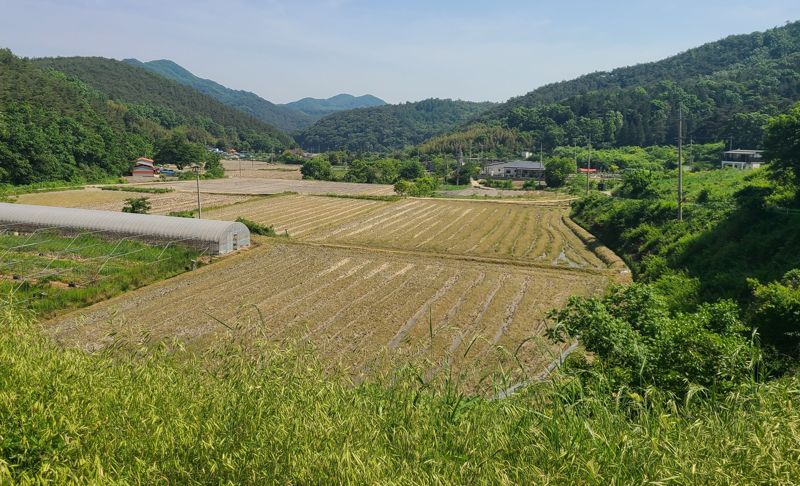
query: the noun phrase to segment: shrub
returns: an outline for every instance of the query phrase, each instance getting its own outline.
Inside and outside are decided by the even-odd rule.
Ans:
[[[151,205],[146,197],[142,197],[140,198],[129,198],[125,200],[125,203],[122,209],[122,212],[130,213],[147,214],[151,208]]]
[[[249,230],[253,234],[265,236],[277,236],[273,226],[269,225],[269,226],[260,224],[256,222],[240,217],[235,221],[245,225]]]
[[[330,162],[320,157],[316,157],[303,163],[300,171],[304,179],[321,180],[334,180],[333,171]]]
[[[401,180],[395,184],[394,188],[397,193],[404,196],[421,197],[430,196],[434,194],[438,186],[438,182],[436,178],[429,176],[419,178],[412,180],[414,181]]]
[[[719,392],[726,392],[751,378],[757,348],[743,338],[744,327],[738,319],[738,307],[731,301],[703,304],[693,313],[670,312],[664,299],[650,285],[634,284],[628,287],[615,287],[608,296],[600,298],[587,298],[573,297],[563,309],[554,311],[550,314],[551,324],[547,334],[553,341],[564,342],[575,337],[596,357],[592,364],[583,363],[582,367],[598,370],[617,387],[628,387],[643,393],[651,386],[684,397],[697,385]]]
[[[554,188],[561,187],[567,182],[568,178],[577,172],[577,167],[574,159],[563,156],[556,156],[545,161],[545,181],[548,187]]]
[[[786,273],[780,281],[763,284],[754,279],[748,280],[753,292],[754,301],[749,310],[751,321],[757,328],[764,342],[774,346],[780,351],[796,358],[800,358],[800,269],[795,269]]]

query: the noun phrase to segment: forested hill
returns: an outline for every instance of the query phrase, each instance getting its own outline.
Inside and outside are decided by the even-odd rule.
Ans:
[[[358,109],[334,113],[322,119],[312,126],[298,134],[295,138],[305,148],[315,150],[385,151],[418,144],[437,134],[454,128],[495,105],[491,103],[481,103],[444,99],[429,99],[417,102]]]
[[[182,84],[189,86],[229,106],[246,113],[285,132],[290,132],[310,126],[318,119],[291,107],[273,104],[252,92],[230,89],[214,81],[198,77],[184,68],[170,60],[157,60],[146,62],[142,62],[135,59],[126,59],[122,62],[145,69]]]
[[[800,22],[762,32],[733,36],[695,48],[660,61],[589,74],[573,80],[547,85],[489,110],[458,132],[435,141],[426,148],[433,150],[452,150],[461,145],[483,143],[486,131],[507,130],[501,138],[507,143],[516,143],[526,138],[534,144],[547,146],[593,143],[607,146],[673,144],[677,137],[678,102],[682,102],[689,137],[702,142],[732,138],[736,147],[759,147],[766,117],[784,110],[800,98]]]
[[[38,66],[53,69],[78,79],[117,102],[125,103],[133,111],[146,117],[158,120],[160,124],[169,129],[182,125],[187,127],[191,139],[213,144],[217,139],[238,148],[268,150],[273,147],[283,147],[293,144],[291,138],[274,127],[224,104],[194,89],[143,69],[117,60],[97,57],[38,58],[32,61]]]
[[[381,99],[371,95],[355,96],[348,94],[340,94],[326,99],[306,98],[296,101],[288,103],[284,106],[298,110],[310,116],[314,117],[315,120],[336,112],[360,108],[366,108],[386,105],[386,102]]]

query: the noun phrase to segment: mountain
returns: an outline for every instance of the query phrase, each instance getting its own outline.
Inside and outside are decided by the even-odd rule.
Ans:
[[[502,131],[504,143],[515,144],[526,141],[549,148],[559,145],[585,144],[589,141],[602,146],[674,144],[678,135],[679,103],[682,108],[686,138],[703,142],[733,139],[733,146],[756,148],[760,145],[764,124],[769,116],[784,110],[800,97],[800,23],[796,22],[764,32],[733,36],[692,49],[660,61],[589,74],[570,81],[549,84],[488,110],[455,132],[431,141],[426,148],[431,151],[450,151],[486,139],[486,132]]]
[[[455,127],[475,117],[495,105],[487,102],[481,103],[444,99],[429,99],[423,101],[393,105],[387,105],[336,112],[320,120],[312,126],[296,135],[296,140],[306,149],[317,150],[387,151],[421,143],[432,136]]]
[[[365,95],[356,97],[349,94],[340,94],[326,99],[306,98],[283,105],[300,111],[316,119],[326,116],[335,112],[361,108],[366,108],[386,105],[386,102],[381,99],[371,95]]]
[[[218,143],[238,148],[262,150],[285,147],[293,144],[291,138],[274,127],[199,92],[192,88],[146,70],[117,60],[96,57],[34,58],[33,63],[40,67],[61,72],[70,77],[74,77],[113,100],[126,105],[128,110],[155,121],[168,130],[182,125],[192,140],[209,144]]]
[[[52,181],[95,181],[126,174],[135,158],[144,155],[152,156],[157,141],[172,134],[172,130],[160,123],[140,106],[116,102],[84,83],[59,72],[44,68],[40,64],[16,57],[8,49],[0,49],[0,183],[25,184]],[[203,127],[191,124],[191,120],[183,120],[188,124],[174,127],[192,132],[195,137],[211,136]],[[169,111],[165,108],[152,106],[153,110],[160,109],[162,114]]]
[[[214,81],[198,77],[179,65],[169,60],[157,60],[146,62],[142,62],[135,59],[126,59],[122,62],[142,68],[182,84],[193,88],[211,97],[224,104],[246,113],[285,132],[290,132],[310,126],[317,119],[291,107],[276,105],[251,92],[230,89]]]

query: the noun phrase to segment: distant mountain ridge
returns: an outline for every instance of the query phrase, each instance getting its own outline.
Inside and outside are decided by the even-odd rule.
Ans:
[[[129,63],[101,57],[61,57],[32,59],[31,63],[41,68],[60,71],[68,76],[75,77],[112,100],[128,105],[139,114],[157,122],[168,130],[184,124],[195,138],[205,138],[207,143],[223,141],[226,145],[260,147],[284,147],[293,145],[293,139],[273,126],[243,112],[226,105],[210,96],[188,86]]]
[[[372,95],[355,96],[348,94],[341,94],[325,99],[321,99],[308,97],[300,100],[284,104],[283,106],[289,107],[300,111],[312,117],[320,118],[339,111],[380,106],[387,105],[385,101]]]
[[[292,132],[310,126],[316,119],[298,110],[284,106],[274,104],[251,92],[228,88],[212,80],[200,78],[171,60],[158,60],[143,62],[136,59],[124,59],[125,63],[142,68],[177,82],[191,87],[229,106],[246,113],[285,132]]]
[[[451,153],[470,145],[499,150],[543,145],[546,149],[562,145],[584,145],[590,142],[602,146],[640,146],[674,144],[678,137],[678,118],[683,117],[684,137],[705,142],[726,140],[741,148],[759,148],[768,118],[785,110],[800,98],[800,21],[761,32],[732,36],[691,49],[661,60],[581,76],[572,80],[545,85],[486,111],[451,133],[427,142],[425,150]]]
[[[433,136],[454,128],[477,116],[496,105],[488,102],[481,103],[446,99],[428,99],[417,102],[370,107],[337,112],[327,116],[295,136],[296,141],[303,147],[314,150],[389,151],[421,143]]]

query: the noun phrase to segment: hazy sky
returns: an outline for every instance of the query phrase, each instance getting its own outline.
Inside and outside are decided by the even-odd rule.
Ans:
[[[432,97],[500,101],[523,94],[543,84],[591,72],[658,59],[727,35],[762,30],[800,19],[800,0],[544,1],[492,1],[238,0],[224,1],[159,0],[0,0],[0,44],[25,57],[87,55],[148,60],[167,58],[177,62],[199,76],[215,80],[231,88],[250,90],[273,102],[285,102],[307,96],[326,97],[345,91],[357,95],[371,93],[390,102],[412,101]]]

